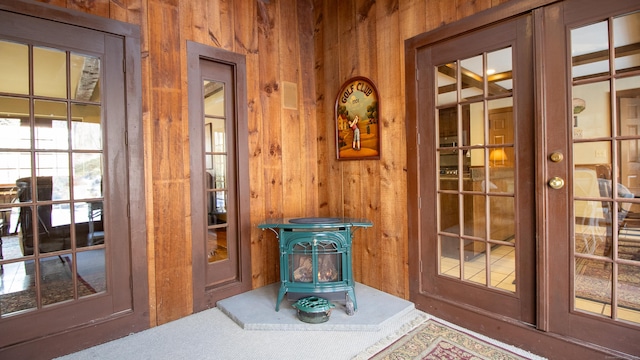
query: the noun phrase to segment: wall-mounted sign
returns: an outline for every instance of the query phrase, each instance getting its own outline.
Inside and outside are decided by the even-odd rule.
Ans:
[[[335,104],[336,136],[337,160],[380,159],[379,99],[378,92],[372,81],[364,77],[354,77],[345,82],[338,94]]]

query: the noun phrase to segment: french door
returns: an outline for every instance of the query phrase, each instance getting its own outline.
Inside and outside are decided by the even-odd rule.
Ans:
[[[68,329],[96,328],[96,323],[124,317],[133,311],[131,224],[128,214],[129,194],[127,136],[127,104],[125,95],[124,38],[107,33],[7,12],[0,11],[0,170],[2,221],[0,251],[0,351],[11,357],[11,350],[28,357],[47,356],[47,349],[78,348],[88,344],[86,338],[74,344],[55,344],[55,334],[73,333]],[[38,346],[24,344],[40,339],[52,346],[37,353]]]
[[[535,323],[535,315],[533,183],[532,50],[531,16],[524,16],[513,20],[419,50],[417,54],[418,89],[419,175],[419,194],[421,213],[420,285],[420,291],[434,296],[456,300],[474,308],[499,314],[528,323]]]
[[[637,172],[640,166],[640,3],[632,1],[604,2],[596,1],[568,1],[544,8],[545,35],[542,39],[548,50],[542,60],[546,65],[543,73],[545,98],[549,100],[544,114],[547,137],[545,147],[547,158],[545,165],[548,236],[549,270],[549,330],[633,354],[640,354],[640,342],[631,339],[640,339],[640,215],[640,179]]]
[[[640,260],[640,14],[640,3],[630,0],[612,2],[568,0],[551,3],[491,25],[472,19],[477,28],[462,23],[459,37],[436,31],[410,43],[407,72],[412,75],[415,65],[415,91],[409,87],[408,114],[408,130],[417,132],[415,144],[408,142],[409,192],[417,201],[409,199],[410,250],[411,298],[422,308],[435,311],[445,308],[449,317],[479,329],[492,330],[509,327],[513,334],[499,335],[535,348],[553,337],[594,351],[597,346],[628,354],[640,354]]]

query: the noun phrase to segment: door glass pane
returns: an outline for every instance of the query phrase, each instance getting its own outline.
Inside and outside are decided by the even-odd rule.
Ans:
[[[571,30],[571,43],[572,69],[572,73],[574,80],[589,76],[600,75],[609,73],[609,50],[608,25],[606,21]]]
[[[617,73],[640,69],[640,51],[637,50],[640,48],[640,23],[640,12],[629,14],[619,17],[613,19],[613,32],[615,51],[615,68]]]
[[[103,224],[103,189],[102,108],[99,91],[101,76],[100,59],[62,50],[19,44],[0,42],[0,47],[12,53],[0,52],[0,62],[11,55],[15,73],[6,76],[16,81],[2,82],[2,91],[8,95],[0,97],[0,234],[0,284],[11,284],[10,288],[0,285],[0,302],[9,306],[0,308],[3,315],[27,309],[38,309],[106,290],[105,241],[107,234]],[[29,90],[29,73],[33,73],[33,91]],[[33,55],[33,62],[28,58],[29,50]],[[79,255],[78,249],[89,250]],[[25,61],[15,60],[18,55]]]
[[[67,125],[67,106],[66,102],[58,101],[54,101],[34,100],[34,110],[37,115],[35,123],[35,132],[36,148],[41,149],[68,149],[68,139],[69,133]]]
[[[515,271],[515,256],[517,243],[515,236],[515,151],[512,81],[512,47],[507,47],[437,66],[438,88],[437,102],[440,106],[437,110],[439,170],[437,177],[439,185],[439,217],[440,274],[503,291],[516,292]],[[490,256],[489,252],[504,246],[510,250],[502,255]],[[462,100],[456,100],[456,88],[461,92]],[[456,64],[461,64],[457,75]],[[494,271],[494,262],[498,268]]]
[[[29,100],[24,98],[0,96],[0,142],[3,148],[26,149],[30,148],[31,144],[31,133],[28,119],[30,115]]]
[[[71,99],[86,102],[96,102],[100,101],[100,89],[99,84],[101,75],[100,62],[99,58],[72,53],[70,56],[70,64],[71,68],[70,81],[72,88],[71,95]]]
[[[489,95],[499,95],[512,92],[513,88],[512,69],[513,69],[512,64],[511,47],[487,53],[487,66],[486,71]]]
[[[39,47],[33,47],[33,53],[34,95],[58,98],[67,98],[67,69],[66,52],[55,49]]]
[[[574,139],[590,139],[611,136],[612,132],[611,112],[609,96],[611,89],[611,85],[609,81],[601,81],[592,83],[577,85],[573,87],[572,111],[573,119],[572,118]],[[593,156],[593,152],[590,154],[582,154],[585,156]]]
[[[72,148],[76,150],[102,150],[102,134],[101,111],[101,107],[98,105],[76,104],[71,104],[71,115],[72,119],[71,126]]]
[[[29,49],[27,45],[6,41],[0,41],[0,79],[4,79],[0,83],[0,92],[6,93],[25,94],[29,94]]]
[[[471,58],[460,60],[461,93],[462,101],[467,101],[481,98],[484,93],[484,64],[482,54]]]
[[[437,88],[437,97],[436,101],[437,105],[455,104],[457,101],[457,89],[456,85],[457,73],[457,62],[451,62],[453,63],[444,64],[436,68]]]
[[[207,258],[209,263],[228,259],[227,228],[227,202],[228,198],[227,177],[228,170],[227,155],[227,122],[225,116],[225,84],[217,81],[203,80],[204,92],[204,130],[205,188],[207,202]]]
[[[613,19],[612,24],[607,21],[571,30],[574,71],[569,121],[573,126],[573,179],[574,199],[573,203],[574,221],[574,309],[617,320],[622,320],[640,323],[640,307],[630,294],[637,293],[640,272],[640,241],[640,129],[640,78],[636,76],[625,76],[632,69],[638,69],[638,51],[630,49],[639,43],[638,13],[633,13]],[[609,59],[609,44],[608,40],[611,35],[615,46],[615,59]],[[614,77],[610,69],[614,69],[619,75]]]

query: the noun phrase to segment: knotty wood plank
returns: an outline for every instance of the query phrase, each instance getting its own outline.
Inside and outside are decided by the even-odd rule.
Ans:
[[[67,4],[67,8],[76,10],[95,15],[107,18],[109,18],[109,9],[110,5],[109,0],[95,0],[91,1],[81,0],[68,0]]]
[[[230,2],[234,0],[213,0],[206,2],[207,21],[206,22],[207,27],[205,35],[208,39],[206,43],[213,46],[229,50],[233,50],[234,40],[234,32],[233,13]]]
[[[413,141],[405,135],[404,88],[404,51],[401,25],[400,12],[393,0],[384,0],[377,3],[377,48],[388,49],[384,53],[378,52],[379,73],[378,86],[382,98],[380,108],[381,144],[384,154],[380,161],[379,177],[381,205],[378,212],[378,239],[382,272],[378,284],[380,289],[400,297],[408,298],[408,249],[406,224],[407,220],[406,203],[407,196],[406,175],[406,141]]]
[[[298,49],[300,68],[298,78],[299,86],[299,99],[302,129],[305,144],[307,144],[306,155],[303,160],[305,190],[303,194],[306,209],[305,216],[317,216],[319,212],[318,190],[317,183],[318,172],[317,157],[318,157],[316,104],[315,99],[314,60],[315,51],[314,47],[313,0],[303,0],[294,2],[297,9],[297,19]]]
[[[360,246],[353,248],[360,263],[358,267],[362,268],[360,281],[371,284],[375,287],[380,288],[380,282],[385,260],[381,256],[381,248],[379,232],[380,217],[379,212],[381,207],[380,198],[380,160],[358,160],[353,162],[354,166],[353,170],[358,173],[357,180],[353,185],[358,188],[357,197],[351,200],[356,206],[351,217],[368,219],[374,223],[374,227],[358,233]],[[354,55],[357,59],[357,72],[353,75],[368,77],[374,84],[378,81],[377,51],[372,51],[377,47],[376,10],[378,5],[374,2],[369,0],[357,0],[354,5],[355,15],[355,40]],[[380,128],[380,132],[384,134],[384,129]],[[348,192],[353,193],[353,189]]]
[[[316,15],[316,26],[318,30],[316,37],[318,48],[322,50],[321,54],[317,54],[318,61],[316,74],[322,74],[323,79],[316,79],[319,92],[316,96],[318,100],[317,106],[322,112],[317,113],[318,118],[319,148],[318,160],[319,178],[318,185],[320,214],[324,216],[341,216],[345,213],[342,208],[342,163],[336,160],[336,124],[334,107],[337,94],[342,83],[340,72],[341,54],[339,30],[338,24],[340,20],[335,16],[328,16],[334,13],[340,2],[339,0],[329,0],[325,1],[317,0],[316,6],[321,10]]]
[[[127,22],[127,0],[110,0],[108,13],[110,18],[118,21]]]
[[[157,0],[149,0],[148,10],[149,34],[163,34],[163,36],[149,38],[150,92],[150,115],[153,129],[150,135],[155,146],[151,149],[153,156],[151,167],[153,180],[152,200],[154,204],[153,219],[162,220],[156,222],[153,230],[155,241],[155,275],[157,323],[162,324],[182,317],[192,312],[191,249],[191,241],[185,241],[187,224],[185,214],[189,213],[184,197],[188,192],[188,179],[185,175],[185,164],[189,162],[185,155],[185,143],[184,124],[181,119],[182,105],[181,72],[174,69],[181,69],[180,40],[179,31],[173,32],[163,31],[168,28],[175,29],[179,27],[179,5]]]
[[[278,34],[280,25],[277,21],[278,11],[277,4],[259,2],[257,11],[258,31],[258,66],[255,109],[260,118],[262,129],[261,138],[262,142],[260,154],[261,168],[255,168],[255,177],[260,178],[263,185],[257,196],[261,197],[261,217],[254,220],[259,222],[267,218],[275,218],[282,217],[283,206],[282,199],[281,163],[282,159],[281,135],[279,118],[280,112],[279,69],[273,64],[278,64]],[[275,234],[270,231],[262,232],[258,240],[251,248],[257,251],[251,255],[255,260],[253,267],[254,283],[262,285],[271,283],[279,280],[279,267],[278,244]]]
[[[283,212],[285,217],[297,217],[304,216],[304,202],[302,198],[304,193],[301,169],[301,163],[306,154],[307,145],[303,140],[303,128],[299,110],[286,109],[281,106],[280,114],[282,149],[281,177],[283,186]],[[297,15],[295,11],[295,2],[290,0],[279,1],[278,17],[277,18],[279,34],[278,51],[280,76],[279,87],[281,98],[283,89],[282,82],[286,81],[295,83],[299,93],[300,85],[298,76],[299,72],[299,57],[297,37],[296,31],[291,30],[297,28]]]
[[[467,17],[476,13],[487,9],[491,7],[491,0],[478,0],[474,1],[460,0],[456,0],[456,4],[457,14],[456,19],[458,20]]]

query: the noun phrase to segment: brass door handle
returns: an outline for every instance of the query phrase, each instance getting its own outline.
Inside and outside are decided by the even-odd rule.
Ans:
[[[548,185],[552,188],[558,190],[556,189],[561,189],[564,185],[564,180],[561,178],[556,176],[556,177],[551,178],[548,182]]]

